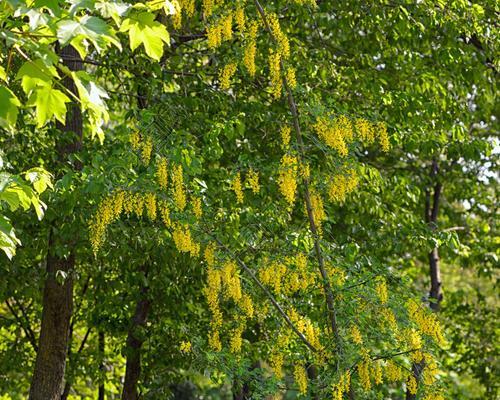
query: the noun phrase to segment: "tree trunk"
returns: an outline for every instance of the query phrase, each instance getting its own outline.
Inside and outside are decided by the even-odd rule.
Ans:
[[[145,327],[148,314],[151,307],[151,301],[147,298],[149,289],[147,286],[142,286],[139,297],[127,336],[127,353],[126,370],[122,395],[122,400],[137,400],[139,397],[137,386],[141,372],[141,348],[144,341],[141,330]],[[145,267],[143,272],[147,274]]]
[[[63,389],[64,377],[68,344],[69,328],[73,305],[73,272],[75,264],[75,257],[71,250],[66,257],[56,256],[54,250],[55,244],[60,245],[58,238],[54,237],[56,229],[52,229],[50,235],[47,260],[47,274],[44,289],[41,327],[38,350],[29,395],[30,400],[60,400]],[[69,107],[64,125],[58,124],[58,127],[61,131],[61,140],[58,144],[58,162],[63,165],[67,160],[67,156],[81,149],[83,129],[81,110],[79,104],[71,103]],[[82,63],[80,57],[73,47],[68,46],[59,51],[65,66],[72,70],[82,70]],[[63,83],[71,92],[76,93],[76,89],[73,82],[70,78],[65,78]],[[53,227],[57,228],[61,220],[55,220]],[[64,274],[66,279],[60,279],[58,270]],[[76,165],[77,170],[82,166]]]
[[[105,380],[105,367],[104,363],[105,353],[105,335],[103,330],[99,330],[98,339],[98,348],[99,354],[101,358],[99,368],[100,372],[101,370],[101,375],[99,383],[98,392],[98,400],[104,400],[105,396],[105,388],[104,384]]]

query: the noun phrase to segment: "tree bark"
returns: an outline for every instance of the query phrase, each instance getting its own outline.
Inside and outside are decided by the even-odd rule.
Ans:
[[[47,270],[43,296],[43,306],[41,326],[38,350],[28,399],[35,400],[59,400],[62,395],[67,353],[70,322],[73,306],[73,272],[75,265],[75,257],[72,251],[65,257],[57,256],[54,247],[60,241],[55,236],[55,229],[52,229],[48,245]],[[68,108],[65,124],[57,124],[62,133],[58,145],[58,163],[62,164],[66,162],[69,155],[81,150],[83,129],[81,110],[79,104],[71,103]],[[59,51],[65,66],[72,70],[81,70],[83,65],[79,56],[73,47],[68,46]],[[76,94],[76,89],[72,80],[68,77],[62,82],[69,90]],[[59,270],[66,276],[63,282],[57,277]],[[55,220],[53,228],[57,227],[61,220]],[[76,165],[76,169],[82,168],[80,165]]]
[[[105,380],[105,367],[104,363],[105,351],[105,333],[101,328],[98,335],[98,348],[99,354],[101,358],[99,368],[102,374],[100,378],[98,390],[98,400],[104,400],[105,396],[105,388],[104,384]]]
[[[145,327],[147,319],[151,306],[151,302],[148,298],[149,287],[142,286],[139,297],[127,336],[127,354],[126,369],[122,396],[122,400],[135,400],[139,399],[139,395],[137,387],[141,372],[141,350],[144,339],[141,331]],[[143,268],[144,273],[147,274],[146,268]]]

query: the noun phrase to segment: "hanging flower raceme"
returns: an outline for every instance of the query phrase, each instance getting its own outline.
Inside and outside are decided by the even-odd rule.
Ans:
[[[359,183],[359,180],[356,171],[352,169],[347,169],[342,173],[333,177],[330,181],[328,185],[328,194],[329,200],[333,202],[337,202],[341,203],[345,201],[346,197],[355,190]]]
[[[237,67],[235,63],[230,63],[226,65],[225,65],[220,72],[219,75],[220,86],[221,90],[228,90],[231,86],[231,79],[234,74],[235,74]]]
[[[296,157],[289,154],[285,154],[281,160],[281,164],[279,170],[278,183],[280,192],[284,197],[290,207],[292,207],[295,200],[296,193],[297,189],[297,181],[298,161]]]
[[[159,186],[164,190],[168,189],[167,188],[168,182],[168,178],[167,161],[164,157],[160,158],[160,159],[157,164],[157,168],[156,175]]]
[[[174,165],[172,169],[173,196],[175,204],[180,211],[184,210],[186,206],[186,195],[184,189],[183,172],[182,165]]]
[[[247,174],[246,179],[247,183],[250,187],[252,190],[253,194],[258,194],[260,190],[259,177],[259,173],[252,169],[250,169]]]
[[[241,175],[239,171],[234,178],[232,182],[232,188],[236,196],[237,202],[238,204],[242,204],[244,200],[244,198],[241,180]]]

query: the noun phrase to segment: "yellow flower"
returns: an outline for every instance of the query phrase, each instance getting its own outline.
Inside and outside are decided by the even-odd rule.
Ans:
[[[258,194],[260,190],[259,177],[259,176],[258,172],[257,172],[251,168],[248,172],[246,177],[248,185],[251,187],[252,191],[254,194]]]
[[[324,210],[323,203],[322,199],[319,193],[318,193],[313,189],[311,189],[310,194],[310,200],[312,211],[314,222],[316,226],[318,232],[321,236],[322,230],[322,223],[326,218],[326,214]],[[306,213],[307,216],[307,210]]]
[[[141,152],[141,156],[143,161],[145,165],[148,165],[150,161],[153,147],[153,143],[151,138],[147,137],[142,143]]]
[[[282,90],[281,69],[281,57],[280,53],[274,52],[271,48],[269,56],[269,65],[271,84],[271,92],[276,100],[281,97]]]
[[[256,72],[255,58],[256,56],[256,40],[258,28],[258,24],[256,22],[252,22],[249,27],[248,32],[248,38],[247,43],[245,47],[243,59],[243,63],[247,71],[251,77],[254,77]]]
[[[373,368],[373,378],[376,385],[382,384],[383,382],[383,373],[381,364],[379,362],[375,362]]]
[[[224,41],[231,40],[232,38],[232,26],[233,18],[232,13],[228,13],[221,21],[222,31],[222,37]]]
[[[359,345],[361,345],[363,342],[362,336],[360,331],[358,327],[354,325],[352,326],[351,327],[350,334],[353,341],[355,343]]]
[[[369,361],[370,360],[366,359],[362,362],[358,363],[357,367],[360,380],[362,386],[365,391],[369,391],[371,388],[371,383],[369,369]]]
[[[206,30],[207,32],[207,44],[210,49],[215,49],[221,45],[222,41],[222,27],[218,25],[214,24],[207,26]]]
[[[346,170],[344,174],[337,175],[332,178],[329,184],[328,189],[329,200],[333,202],[337,202],[341,203],[345,201],[347,195],[353,192],[357,187],[359,182],[358,177],[355,171],[351,169]]]
[[[282,147],[286,149],[287,147],[288,149],[290,141],[291,137],[291,128],[288,126],[283,126],[280,131],[281,141]]]
[[[352,137],[352,130],[349,129],[350,125],[345,121],[349,121],[344,117],[340,117],[336,120],[332,121],[327,117],[318,117],[313,127],[319,137],[330,147],[336,150],[340,156],[345,157],[348,153],[346,142],[348,140]]]
[[[380,276],[377,280],[376,289],[377,294],[380,301],[383,304],[387,303],[388,299],[388,295],[386,282],[384,278]]]
[[[234,18],[235,16],[236,23],[238,27],[239,32],[242,33],[245,31],[245,16],[244,9],[240,6],[238,6],[235,11]]]
[[[189,341],[182,341],[179,347],[181,352],[186,353],[190,353],[192,348],[191,342]]]
[[[154,193],[148,193],[144,196],[145,198],[145,202],[148,218],[153,221],[156,220],[157,212],[157,208],[156,197]]]
[[[400,381],[402,378],[402,372],[399,366],[392,361],[388,360],[386,367],[386,374],[388,381],[393,382]]]
[[[161,158],[158,163],[157,166],[156,176],[158,181],[158,183],[162,189],[166,190],[167,189],[168,179],[167,162],[165,158]]]
[[[233,353],[238,353],[241,351],[242,343],[242,338],[243,328],[241,327],[235,328],[237,329],[232,330],[230,340],[230,351]]]
[[[130,136],[130,140],[131,146],[133,150],[138,150],[140,145],[140,135],[138,131],[133,131]]]
[[[192,201],[193,214],[194,214],[197,219],[200,219],[202,215],[202,206],[201,199],[198,197],[193,197],[191,201]]]
[[[298,162],[296,157],[291,155],[285,154],[281,160],[281,164],[279,170],[278,183],[280,191],[290,206],[294,204],[297,188],[297,178]]]
[[[225,65],[223,69],[219,72],[219,76],[220,86],[221,90],[227,90],[230,88],[231,84],[231,79],[234,74],[236,71],[237,67],[235,63],[230,63],[226,65]]]
[[[241,180],[241,176],[240,172],[238,172],[232,182],[232,188],[235,193],[237,199],[237,203],[239,204],[243,203],[244,197],[243,193]]]
[[[383,152],[388,152],[390,148],[389,137],[388,138],[387,128],[384,122],[379,122],[377,125],[378,136],[380,144],[381,147]]]
[[[412,394],[416,394],[417,392],[417,383],[415,377],[414,378],[413,374],[410,374],[407,379],[407,381],[406,383],[408,391]]]
[[[291,89],[295,89],[297,85],[295,70],[294,68],[290,67],[288,68],[287,68],[285,76],[288,84]]]
[[[308,383],[306,370],[303,364],[301,363],[296,363],[294,366],[294,377],[295,381],[297,384],[299,389],[299,393],[304,395],[307,393],[307,389]]]
[[[215,264],[215,249],[216,247],[214,243],[209,243],[206,247],[204,253],[204,259],[207,264],[208,267],[212,268]]]
[[[170,213],[169,207],[167,202],[163,200],[159,201],[159,206],[161,218],[166,227],[170,227],[171,226]]]

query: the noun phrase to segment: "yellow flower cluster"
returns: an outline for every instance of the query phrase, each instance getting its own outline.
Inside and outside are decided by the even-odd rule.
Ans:
[[[292,307],[288,313],[290,320],[294,323],[297,328],[306,338],[318,351],[321,355],[323,348],[320,341],[321,331],[319,327],[315,327],[310,320],[306,317],[299,315],[296,310]]]
[[[153,146],[153,142],[151,137],[146,137],[141,143],[141,155],[143,162],[145,165],[149,165],[150,159],[151,161],[151,157]]]
[[[288,39],[281,29],[277,15],[274,13],[268,13],[268,21],[272,34],[276,40],[278,47],[279,52],[284,59],[288,59],[290,55],[290,47]]]
[[[271,85],[271,92],[274,98],[277,99],[281,97],[282,90],[281,69],[281,57],[280,53],[274,52],[271,48],[269,56],[269,66]]]
[[[208,267],[213,268],[215,265],[215,251],[216,247],[214,243],[210,242],[205,248],[204,253],[204,259],[207,264]]]
[[[168,181],[168,180],[167,160],[163,157],[161,157],[157,164],[157,168],[156,175],[158,183],[161,188],[165,190],[167,189]]]
[[[242,204],[244,200],[244,196],[242,188],[241,177],[241,175],[239,171],[234,178],[232,182],[232,188],[235,193],[237,201],[238,204]]]
[[[343,400],[343,393],[349,393],[351,380],[350,372],[349,370],[345,372],[340,376],[338,383],[334,384],[332,390],[333,388],[333,400]]]
[[[382,366],[380,362],[374,362],[372,366],[372,370],[374,382],[377,385],[379,385],[383,383],[383,371]]]
[[[326,218],[326,214],[324,210],[323,202],[320,194],[313,189],[310,192],[310,200],[312,211],[314,222],[316,226],[317,230],[320,235],[322,234],[322,223]],[[307,210],[306,213],[307,216]]]
[[[207,283],[203,291],[206,298],[208,306],[212,316],[211,323],[211,328],[208,339],[209,345],[214,351],[221,351],[222,347],[220,339],[219,329],[222,325],[222,314],[219,307],[219,296],[222,286],[222,281],[221,272],[213,268],[213,265],[210,265],[214,260],[212,251],[213,247],[210,244],[205,251],[205,261],[209,264],[207,271]]]
[[[252,318],[254,314],[254,308],[253,303],[251,297],[247,294],[243,294],[240,301],[239,302],[239,306],[242,310],[247,318]]]
[[[202,206],[201,199],[198,197],[192,197],[191,202],[193,213],[198,221],[201,217],[202,215]]]
[[[297,85],[297,83],[295,69],[291,67],[288,67],[286,70],[285,77],[288,85],[291,89],[295,89]]]
[[[189,341],[182,341],[180,344],[179,348],[181,352],[186,353],[190,353],[192,348],[191,342]]]
[[[170,217],[170,211],[168,203],[164,200],[160,200],[158,203],[158,208],[159,206],[161,218],[164,224],[167,228],[170,228],[172,224]]]
[[[376,133],[375,128],[370,122],[363,118],[356,119],[354,124],[355,126],[357,137],[363,142],[369,144],[373,143],[375,139]]]
[[[279,170],[278,183],[280,192],[285,198],[290,207],[293,206],[295,199],[297,188],[297,180],[298,162],[296,157],[285,153],[281,160],[281,164]]]
[[[386,304],[388,300],[388,294],[386,280],[382,277],[378,277],[377,279],[377,283],[375,289],[380,302],[383,304]]]
[[[431,394],[427,394],[423,399],[424,400],[445,400],[445,399],[441,394],[437,393],[429,393]]]
[[[214,23],[207,26],[207,44],[210,49],[214,49],[218,47],[225,41],[231,40],[233,35],[232,29],[233,19],[233,14],[230,12],[224,16],[220,18]]]
[[[128,200],[128,203],[131,203],[130,199],[126,199],[126,192],[119,190],[104,198],[99,204],[96,213],[89,224],[89,232],[90,240],[94,253],[96,254],[102,245],[104,239],[107,226],[118,219],[123,210],[125,201]]]
[[[172,169],[173,196],[175,204],[180,211],[184,210],[186,206],[186,195],[184,189],[183,174],[183,170],[182,165],[174,165]]]
[[[308,380],[307,379],[307,373],[305,367],[303,363],[296,363],[294,366],[294,373],[293,371],[295,382],[296,382],[299,389],[299,393],[303,395],[307,393]]]
[[[237,304],[242,297],[242,292],[240,279],[236,263],[233,261],[226,261],[223,266],[221,275],[223,284],[224,283],[226,298],[234,300]]]
[[[392,382],[396,382],[402,380],[403,376],[401,368],[395,363],[393,361],[389,360],[386,365],[385,371],[388,381]]]
[[[417,392],[417,383],[416,379],[412,373],[410,373],[407,379],[406,384],[408,392],[412,394],[416,394]]]
[[[342,174],[337,175],[333,177],[328,186],[328,194],[330,201],[335,202],[341,203],[345,201],[347,195],[353,192],[359,184],[359,180],[355,170],[349,169]]]
[[[287,269],[285,264],[277,262],[273,262],[259,269],[258,273],[260,281],[264,284],[271,286],[276,294],[282,293],[282,282],[283,278],[287,273]]]
[[[236,64],[234,63],[230,63],[226,65],[225,65],[219,73],[219,77],[220,85],[221,90],[228,90],[231,86],[231,79],[235,73],[237,68]]]
[[[141,139],[140,135],[138,131],[133,131],[130,136],[130,143],[133,150],[138,150],[140,146],[140,139]]]
[[[336,150],[340,156],[345,157],[348,153],[346,142],[349,137],[352,137],[352,129],[349,133],[348,129],[349,125],[346,124],[347,119],[342,116],[332,121],[329,117],[318,117],[313,127],[319,137],[330,147]]]
[[[272,370],[275,375],[278,379],[282,379],[284,375],[283,372],[284,357],[281,351],[274,351],[270,354],[269,358],[269,362]]]
[[[246,20],[244,9],[240,6],[238,6],[235,11],[234,14],[234,18],[236,22],[236,24],[240,33],[243,34],[245,30]]]
[[[332,265],[328,263],[327,262],[326,267],[326,268],[328,272],[328,276],[329,276],[333,284],[334,285],[340,287],[344,285],[346,279],[346,275],[344,270],[337,268]]]
[[[234,353],[238,353],[241,351],[242,343],[242,334],[244,329],[242,326],[238,326],[237,328],[232,330],[231,333],[229,347],[231,352]]]
[[[398,328],[395,316],[392,310],[388,308],[383,308],[380,312],[383,319],[391,330],[396,334],[398,333]]]
[[[359,329],[356,325],[352,325],[350,329],[350,335],[354,343],[360,345],[363,343],[363,339],[361,333]]]
[[[361,385],[365,391],[369,391],[372,387],[371,383],[370,374],[370,360],[366,357],[362,362],[358,363],[357,368],[360,381]]]
[[[243,61],[245,67],[251,77],[254,77],[256,73],[255,56],[256,58],[256,43],[258,28],[258,23],[253,21],[250,25],[248,29],[247,38],[247,43],[244,50]]]
[[[389,136],[388,136],[386,124],[382,122],[377,123],[378,132],[378,136],[380,145],[383,152],[388,152],[390,148]]]
[[[288,126],[283,126],[280,131],[281,140],[281,144],[283,148],[287,149],[289,146],[290,141],[291,137],[291,128]]]
[[[172,236],[176,247],[179,252],[190,253],[191,257],[195,257],[199,255],[200,245],[193,240],[190,231],[189,226],[185,225],[181,225],[180,223],[175,223],[173,226]]]
[[[436,343],[440,345],[445,345],[446,342],[442,333],[442,330],[438,320],[435,314],[431,313],[420,306],[413,300],[410,300],[407,304],[407,308],[409,315],[410,319],[415,322],[421,332],[433,338]]]
[[[148,193],[144,195],[144,202],[146,209],[148,217],[151,221],[152,221],[156,220],[157,214],[157,208],[156,195],[153,193]]]
[[[249,185],[252,190],[253,194],[258,194],[260,191],[259,176],[258,172],[257,172],[251,168],[250,168],[247,174],[246,179],[247,184]]]

